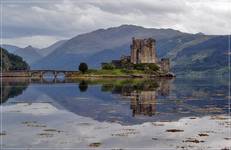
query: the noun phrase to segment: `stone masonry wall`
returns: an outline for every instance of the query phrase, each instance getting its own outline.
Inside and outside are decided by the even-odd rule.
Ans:
[[[145,39],[137,39],[133,38],[132,40],[131,51],[131,63],[135,64],[144,63],[157,63],[158,61],[157,54],[156,56],[155,40],[151,38]]]
[[[160,67],[161,71],[166,72],[164,73],[170,72],[170,60],[167,58],[162,58],[164,59],[160,59],[162,60],[157,63],[161,66]]]

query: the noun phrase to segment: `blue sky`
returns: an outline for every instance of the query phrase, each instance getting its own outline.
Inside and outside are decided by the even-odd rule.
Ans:
[[[70,38],[79,34],[89,32],[101,28],[106,28],[116,26],[123,24],[132,24],[146,27],[161,28],[171,28],[186,32],[193,33],[202,32],[206,34],[230,34],[231,14],[230,10],[231,4],[231,0],[1,0],[2,12],[2,19],[1,23],[2,31],[2,37],[3,43],[11,44],[23,47],[27,45],[30,45],[41,48],[49,45],[58,40]]]

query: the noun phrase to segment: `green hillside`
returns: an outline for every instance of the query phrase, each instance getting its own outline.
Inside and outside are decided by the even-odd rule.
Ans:
[[[29,69],[29,65],[22,59],[23,58],[14,54],[9,53],[8,51],[0,47],[1,52],[1,56],[2,56],[0,59],[1,60],[1,64],[0,67],[1,67],[3,71],[21,70],[27,70]]]
[[[172,65],[173,71],[177,73],[179,75],[188,75],[192,76],[209,75],[209,76],[214,75],[228,75],[229,73],[229,67],[228,61],[230,57],[230,55],[228,49],[228,36],[219,36],[211,37],[210,35],[210,37],[203,40],[202,38],[201,40],[195,39],[198,41],[190,41],[190,43],[186,43],[180,46],[169,52],[166,56],[170,57],[172,61]]]

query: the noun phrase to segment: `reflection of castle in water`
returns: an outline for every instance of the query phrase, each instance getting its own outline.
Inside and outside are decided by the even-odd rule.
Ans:
[[[166,96],[169,95],[170,87],[169,80],[160,80],[159,84],[158,82],[159,87],[154,90],[145,89],[140,91],[135,91],[131,92],[131,96],[130,98],[131,102],[130,103],[130,107],[132,110],[133,116],[141,115],[145,115],[150,116],[155,115],[157,110],[157,96],[160,95]]]
[[[150,116],[155,115],[157,110],[157,99],[158,95],[162,96],[166,96],[169,95],[170,87],[170,80],[166,79],[160,79],[156,80],[152,80],[139,82],[134,84],[135,83],[127,83],[120,85],[115,86],[110,89],[114,94],[118,93],[122,95],[123,97],[131,99],[130,100],[130,107],[132,110],[133,116],[141,115]]]
[[[135,91],[131,93],[131,100],[130,104],[133,114],[133,116],[138,115],[146,115],[150,116],[155,115],[156,111],[156,91]]]

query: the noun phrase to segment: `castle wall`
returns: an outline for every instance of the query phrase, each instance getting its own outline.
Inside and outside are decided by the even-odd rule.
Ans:
[[[158,59],[157,58],[155,44],[155,40],[151,38],[147,39],[137,39],[133,38],[132,40],[131,51],[131,63],[135,64],[144,63],[157,63]]]
[[[166,72],[164,73],[170,72],[170,60],[167,58],[162,58],[164,59],[160,59],[162,60],[157,63],[161,66],[160,67],[161,71]]]

